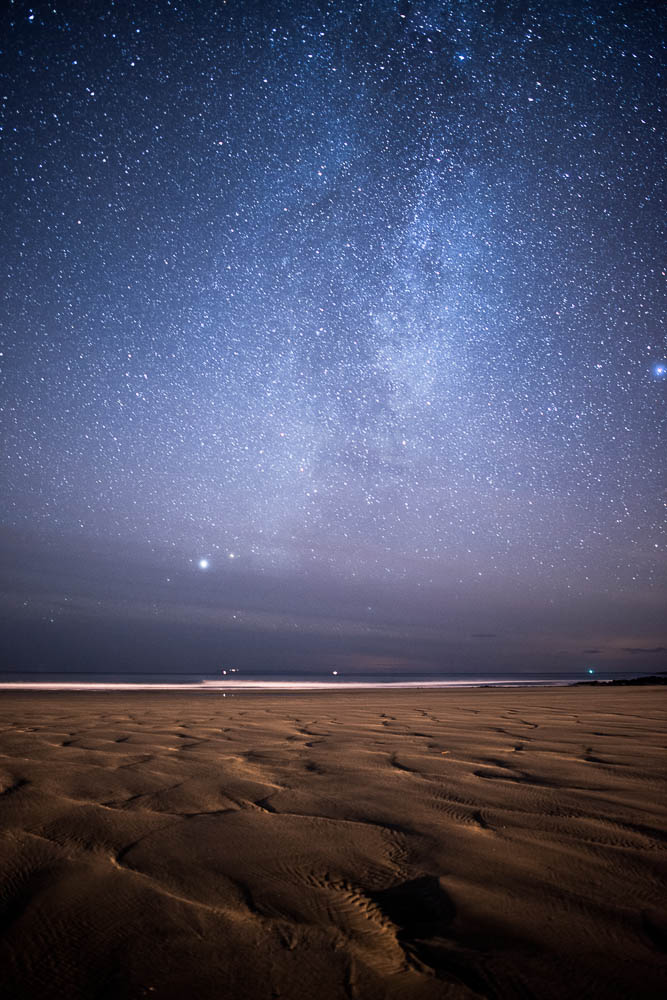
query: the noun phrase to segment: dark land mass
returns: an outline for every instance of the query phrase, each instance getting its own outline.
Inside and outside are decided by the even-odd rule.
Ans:
[[[581,687],[582,686],[644,686],[667,685],[667,675],[661,674],[643,677],[633,678],[626,678],[607,680],[600,680],[582,681],[576,682],[573,686]]]

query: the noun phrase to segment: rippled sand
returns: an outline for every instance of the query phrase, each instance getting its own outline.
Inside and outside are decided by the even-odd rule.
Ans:
[[[0,706],[0,965],[6,998],[299,998],[491,998],[654,997],[667,994],[665,895],[665,690],[594,688],[404,692],[269,696],[146,694],[4,694]]]

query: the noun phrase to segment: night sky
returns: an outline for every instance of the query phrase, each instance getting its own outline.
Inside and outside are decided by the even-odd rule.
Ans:
[[[666,669],[665,550],[664,130],[665,9],[659,4],[586,0],[406,2],[63,2],[11,4],[2,18],[2,185],[2,511],[0,601],[3,670],[209,670],[224,664],[257,671],[413,672]]]

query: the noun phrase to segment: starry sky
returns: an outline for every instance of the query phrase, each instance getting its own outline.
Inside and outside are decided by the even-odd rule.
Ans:
[[[228,663],[248,671],[430,674],[445,671],[666,669],[665,566],[664,117],[664,7],[624,0],[407,0],[73,2],[17,3],[2,14],[0,141],[2,178],[1,331],[2,502],[0,601],[3,670],[209,670]]]

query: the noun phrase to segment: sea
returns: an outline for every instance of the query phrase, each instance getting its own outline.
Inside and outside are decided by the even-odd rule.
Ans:
[[[413,689],[554,686],[566,686],[585,681],[606,681],[646,676],[646,672],[617,672],[587,669],[575,672],[520,672],[419,674],[415,673],[367,674],[336,671],[320,672],[316,671],[285,674],[241,670],[236,668],[222,668],[214,673],[124,673],[0,671],[0,690],[84,691],[170,691],[232,694],[253,692],[335,691]]]

